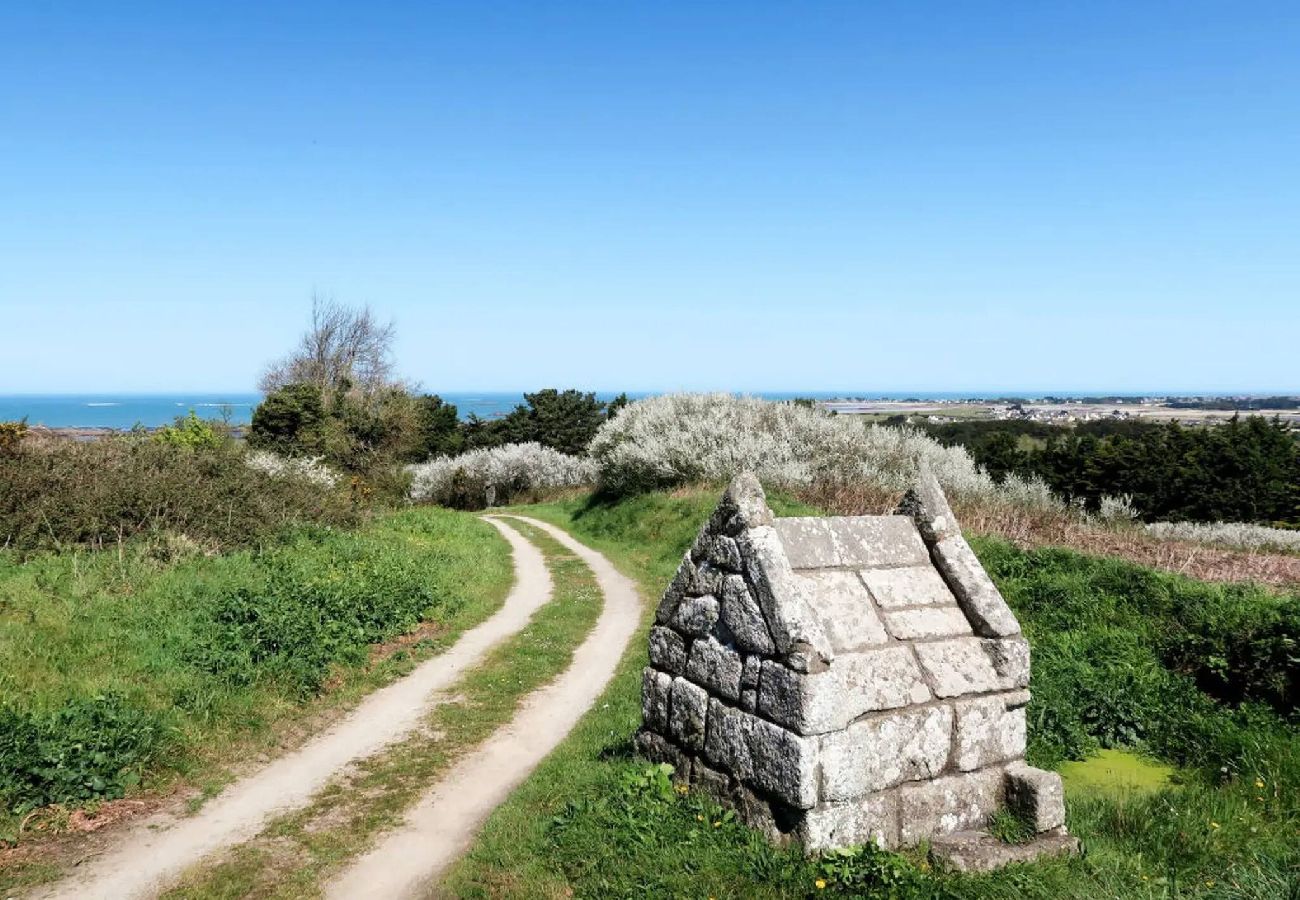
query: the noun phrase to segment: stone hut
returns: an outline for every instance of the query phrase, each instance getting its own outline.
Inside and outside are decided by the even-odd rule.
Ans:
[[[925,472],[893,516],[775,518],[755,477],[737,476],[697,538],[660,602],[649,640],[650,665],[643,672],[643,724],[636,741],[643,755],[675,765],[676,777],[715,795],[777,842],[796,840],[810,851],[874,842],[890,850],[928,840],[960,868],[985,868],[1041,852],[1073,849],[1064,829],[1064,800],[1060,776],[1024,764],[1030,659],[1018,622],[964,539],[935,478]],[[978,831],[1004,805],[1017,810],[1041,834],[1034,847],[1015,849]]]

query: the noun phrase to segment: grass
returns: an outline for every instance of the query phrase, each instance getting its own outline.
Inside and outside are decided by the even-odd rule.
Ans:
[[[748,897],[853,896],[939,898],[1272,898],[1300,896],[1300,737],[1276,708],[1259,702],[1232,706],[1199,689],[1197,668],[1179,655],[1180,637],[1228,644],[1242,622],[1257,636],[1278,609],[1251,610],[1257,604],[1296,602],[1251,589],[1210,586],[1128,564],[1061,551],[1023,551],[998,540],[975,545],[1025,626],[1036,653],[1030,731],[1036,760],[1054,764],[1104,748],[1127,748],[1177,766],[1173,782],[1151,790],[1121,791],[1071,778],[1068,827],[1085,842],[1083,858],[1047,861],[978,877],[932,872],[919,853],[893,854],[867,849],[806,859],[796,851],[774,849],[707,799],[674,791],[662,770],[632,756],[629,739],[639,723],[639,671],[646,661],[643,634],[634,642],[608,692],[568,739],[489,820],[476,844],[442,886],[451,895],[471,897],[742,896]],[[532,507],[527,512],[569,529],[637,580],[649,601],[656,597],[715,499],[715,494],[683,491],[593,507],[576,501]],[[1283,658],[1275,665],[1294,671],[1294,658]]]
[[[545,533],[524,523],[511,523],[542,550],[553,578],[554,595],[521,632],[492,651],[485,660],[447,692],[452,699],[436,707],[423,730],[367,760],[323,789],[307,807],[282,816],[268,825],[258,837],[231,850],[218,861],[189,874],[182,885],[164,895],[170,898],[294,898],[317,896],[328,877],[374,844],[381,834],[399,823],[405,811],[462,756],[511,719],[523,698],[568,668],[575,648],[596,621],[602,607],[600,590],[586,564]]]
[[[0,554],[0,787],[0,848],[65,830],[72,810],[85,807],[81,822],[112,811],[119,796],[145,801],[178,791],[189,793],[194,808],[235,774],[231,762],[276,754],[375,688],[400,676],[498,607],[512,579],[508,547],[494,528],[468,514],[422,508],[384,517],[354,533],[312,528],[294,531],[265,551],[161,558],[141,544],[121,552],[45,554],[22,561]],[[0,858],[0,889],[49,875],[46,861],[23,847]]]

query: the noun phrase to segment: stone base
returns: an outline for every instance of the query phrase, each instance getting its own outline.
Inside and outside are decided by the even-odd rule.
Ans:
[[[1079,840],[1068,833],[1063,826],[1040,834],[1024,844],[1008,844],[982,831],[961,831],[933,838],[930,845],[930,857],[934,863],[961,872],[986,872],[998,869],[1010,864],[1030,862],[1038,859],[1079,854]]]

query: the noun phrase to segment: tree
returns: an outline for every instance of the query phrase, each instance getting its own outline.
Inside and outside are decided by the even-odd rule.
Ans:
[[[320,386],[307,383],[293,383],[279,387],[267,395],[253,413],[248,439],[250,446],[289,455],[316,455],[323,451],[325,414]]]
[[[394,386],[392,352],[395,330],[393,323],[379,323],[368,307],[355,308],[344,306],[331,299],[313,294],[311,324],[301,337],[297,349],[268,367],[259,384],[262,391],[268,395],[291,384],[315,385],[318,389],[327,409],[342,397],[356,395],[367,400]]]
[[[425,394],[415,399],[416,431],[412,461],[421,461],[436,455],[453,455],[459,452],[465,443],[461,433],[457,407],[444,401],[437,395]]]

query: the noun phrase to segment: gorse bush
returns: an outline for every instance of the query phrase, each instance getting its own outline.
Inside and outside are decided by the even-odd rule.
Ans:
[[[526,495],[553,489],[587,485],[595,480],[595,466],[585,457],[570,456],[537,443],[524,443],[471,451],[456,457],[441,457],[409,467],[412,477],[410,496],[417,501],[428,501],[459,508],[476,509],[509,502]]]
[[[0,457],[0,546],[23,551],[121,543],[139,534],[180,533],[207,546],[228,547],[257,543],[289,523],[311,521],[343,524],[355,521],[357,513],[347,497],[308,477],[279,477],[266,466],[250,465],[242,448],[227,441],[211,446],[133,436],[124,436],[90,442],[57,439],[22,443],[15,452]]]

